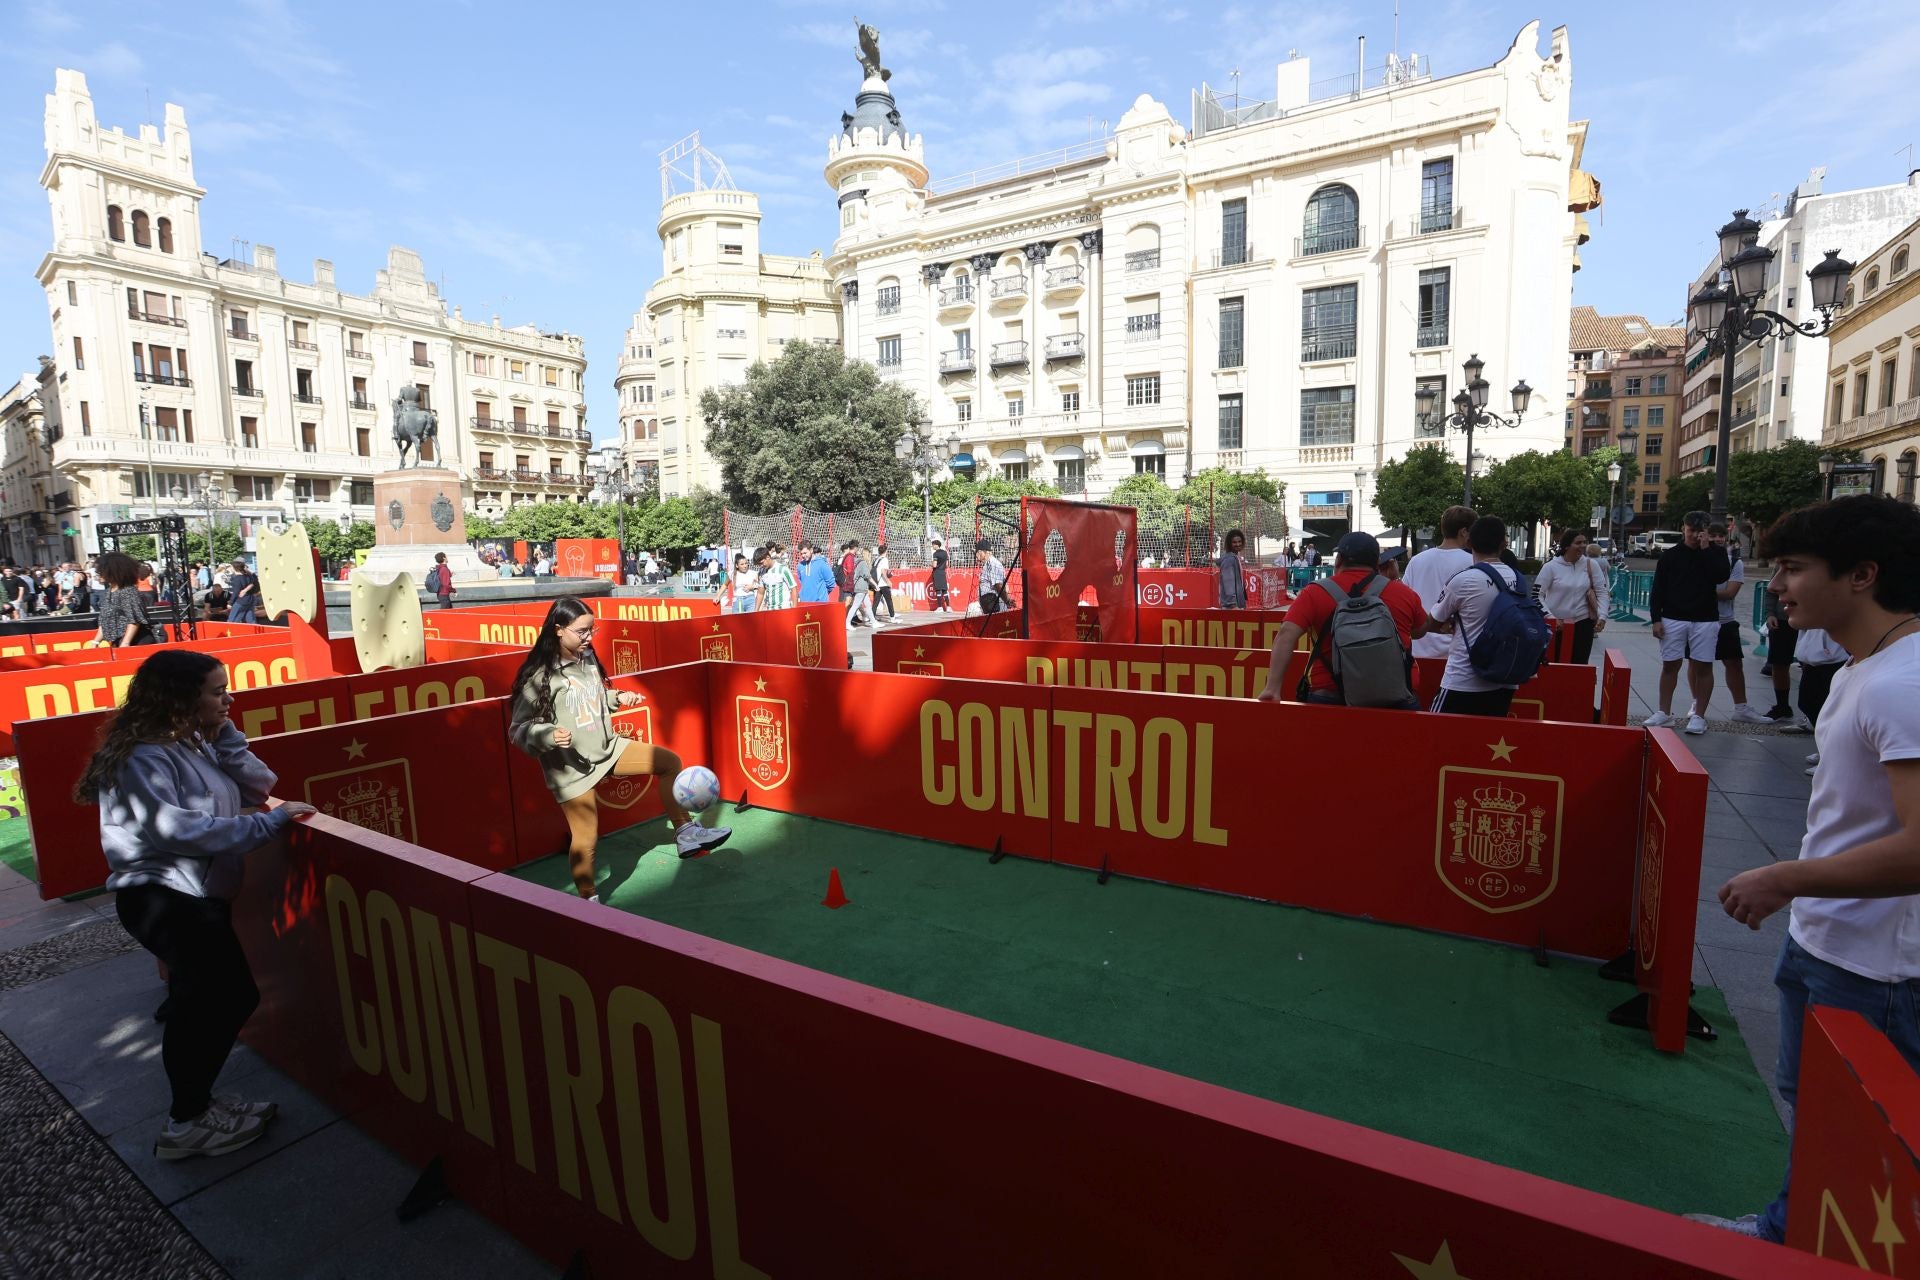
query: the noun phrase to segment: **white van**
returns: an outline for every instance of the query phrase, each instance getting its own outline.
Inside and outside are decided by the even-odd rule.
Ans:
[[[1657,558],[1667,550],[1682,543],[1685,535],[1679,531],[1657,530],[1652,532],[1649,540],[1647,554]]]

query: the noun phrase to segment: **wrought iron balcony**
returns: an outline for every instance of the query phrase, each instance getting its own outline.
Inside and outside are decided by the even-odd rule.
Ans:
[[[377,406],[371,401],[363,397],[355,397],[349,400],[349,407],[358,410],[375,410]]]
[[[975,299],[975,291],[972,283],[963,283],[950,287],[941,289],[939,294],[940,306],[944,309],[971,306]]]
[[[876,315],[883,317],[898,315],[901,311],[901,300],[897,297],[883,298],[877,302]]]
[[[1610,381],[1593,382],[1589,381],[1581,392],[1582,399],[1597,400],[1610,400],[1613,395]]]
[[[1216,268],[1243,265],[1253,260],[1253,247],[1245,242],[1224,244],[1212,254],[1212,266]]]
[[[1450,340],[1450,326],[1448,322],[1442,321],[1437,323],[1423,323],[1418,326],[1417,335],[1417,347],[1422,348],[1443,347],[1448,345]]]
[[[1026,341],[1012,341],[994,344],[990,350],[990,366],[994,368],[1028,365],[1029,361],[1028,349],[1029,345]]]
[[[1028,293],[1028,282],[1024,274],[1018,275],[1000,275],[992,278],[990,288],[992,298],[996,300],[1023,297]]]
[[[474,477],[479,480],[504,482],[510,478],[510,473],[505,469],[488,466],[477,466],[474,470]]]
[[[287,344],[290,348],[298,350],[317,352],[319,348],[317,344],[310,342],[289,339]]]
[[[939,369],[942,374],[969,372],[976,369],[976,359],[974,351],[970,348],[952,351],[942,352],[939,358]]]
[[[372,358],[371,353],[367,350],[355,347],[350,347],[345,350],[344,355],[350,359],[357,359],[370,361]]]
[[[1085,341],[1083,333],[1076,331],[1069,333],[1050,335],[1045,340],[1045,356],[1048,361],[1079,359],[1085,356]]]
[[[1045,287],[1050,291],[1069,291],[1084,287],[1084,269],[1078,265],[1051,268],[1045,275]]]
[[[1364,228],[1358,225],[1349,225],[1319,229],[1297,238],[1295,242],[1295,257],[1301,257],[1354,250],[1364,246]]]
[[[1357,343],[1353,333],[1318,334],[1310,331],[1303,335],[1301,357],[1302,362],[1311,362],[1352,359],[1356,355]]]
[[[477,429],[482,430],[507,431],[509,425],[506,420],[488,416],[475,416],[470,418],[470,425]]]
[[[149,323],[184,328],[187,322],[183,319],[160,313],[149,312],[130,308],[128,312],[129,318]]]
[[[227,331],[227,336],[233,340],[256,342],[260,340],[258,334],[239,327],[230,327]]]
[[[136,371],[133,376],[136,382],[158,385],[163,385],[183,387],[191,387],[191,381],[186,377],[177,377],[169,375],[156,373],[145,373]]]
[[[263,391],[256,386],[236,385],[232,389],[232,394],[239,397],[256,398],[263,398]]]
[[[413,366],[430,368],[434,367],[434,362],[428,359],[417,357],[410,357],[410,362]]]
[[[1151,315],[1127,316],[1125,323],[1125,332],[1129,342],[1155,340],[1160,336],[1161,316],[1156,313]]]
[[[1124,268],[1127,273],[1135,273],[1155,269],[1160,266],[1160,251],[1156,249],[1127,252],[1124,256]]]
[[[293,397],[296,403],[317,405],[322,403],[322,398],[314,394],[296,392]]]
[[[1417,234],[1424,235],[1453,230],[1458,223],[1458,211],[1452,208],[1440,209],[1427,209],[1423,208],[1417,221]]]

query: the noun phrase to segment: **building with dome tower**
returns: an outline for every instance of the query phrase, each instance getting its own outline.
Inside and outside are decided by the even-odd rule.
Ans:
[[[1597,184],[1577,167],[1587,127],[1568,118],[1571,56],[1565,28],[1555,30],[1543,56],[1534,22],[1494,65],[1441,78],[1417,55],[1332,81],[1312,81],[1306,58],[1280,64],[1271,101],[1195,92],[1188,126],[1143,94],[1104,139],[946,180],[930,180],[923,139],[907,129],[871,28],[860,29],[862,82],[829,147],[824,176],[839,198],[840,233],[825,264],[842,304],[845,348],[924,397],[937,439],[953,439],[952,470],[1041,479],[1097,498],[1132,473],[1157,473],[1176,486],[1204,467],[1261,468],[1287,484],[1288,512],[1302,528],[1332,533],[1379,523],[1368,511],[1376,469],[1422,441],[1447,439],[1439,421],[1416,419],[1415,390],[1433,385],[1441,405],[1461,389],[1461,364],[1477,352],[1498,387],[1525,378],[1554,389],[1565,357],[1575,246],[1588,230],[1572,211],[1598,204]],[[1474,444],[1483,461],[1562,446],[1563,396],[1538,392],[1517,429],[1480,430]]]

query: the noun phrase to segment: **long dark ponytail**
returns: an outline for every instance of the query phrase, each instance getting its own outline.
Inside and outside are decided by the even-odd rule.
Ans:
[[[534,644],[515,678],[512,694],[516,704],[524,687],[534,681],[536,690],[538,719],[550,722],[554,713],[552,691],[548,681],[537,678],[558,668],[562,659],[559,632],[592,610],[577,597],[566,596],[555,600],[546,615]],[[582,661],[598,663],[590,644],[582,650]]]

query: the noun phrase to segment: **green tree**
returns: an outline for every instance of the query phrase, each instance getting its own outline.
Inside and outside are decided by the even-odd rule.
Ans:
[[[1709,509],[1713,483],[1713,471],[1705,470],[1674,478],[1668,482],[1661,517],[1662,526],[1667,529],[1678,529],[1685,514],[1692,511]]]
[[[1445,508],[1458,503],[1463,489],[1464,478],[1460,464],[1451,458],[1442,444],[1423,444],[1413,448],[1401,459],[1384,464],[1376,474],[1374,503],[1388,526],[1410,529],[1438,528]]]
[[[187,541],[188,560],[212,563],[228,563],[244,553],[244,543],[236,527],[223,524],[214,526],[211,553],[209,550],[205,524],[201,523],[200,528],[189,533]]]
[[[630,517],[627,525],[630,542],[637,548],[656,550],[669,557],[672,562],[684,566],[689,557],[672,553],[689,551],[705,541],[698,511],[690,498],[675,496],[640,508],[637,519]]]
[[[726,498],[721,494],[703,487],[696,487],[688,497],[699,525],[699,542],[694,545],[718,545],[723,536],[723,513],[726,506]]]
[[[1790,439],[1770,449],[1732,454],[1729,460],[1728,508],[1763,530],[1788,511],[1822,499],[1825,486],[1818,467],[1823,448],[1808,440]],[[1858,462],[1858,450],[1831,450],[1838,462]]]
[[[1137,473],[1127,477],[1113,487],[1106,501],[1114,505],[1132,506],[1143,511],[1167,511],[1183,506],[1178,496],[1160,476],[1150,473]]]
[[[700,410],[707,427],[708,448],[721,465],[723,493],[730,507],[751,514],[764,514],[797,505],[828,511],[847,511],[898,494],[909,480],[907,465],[896,455],[896,444],[923,416],[916,396],[903,386],[883,381],[872,364],[844,360],[839,346],[791,342],[777,361],[752,365],[741,384],[702,393]]]
[[[1055,487],[1044,482],[1031,479],[1016,481],[996,476],[976,480],[969,475],[945,480],[934,485],[931,492],[931,510],[937,514],[969,507],[976,501],[1009,500],[1024,496],[1054,497],[1060,493]],[[908,489],[899,494],[895,501],[903,506],[920,504],[920,497],[918,489]]]
[[[1594,505],[1593,472],[1584,460],[1562,449],[1549,452],[1528,450],[1496,463],[1475,484],[1475,507],[1484,513],[1499,515],[1510,523],[1528,527],[1544,522],[1556,528],[1584,527]]]
[[[1271,503],[1281,502],[1286,485],[1269,477],[1263,467],[1249,473],[1231,471],[1221,466],[1196,471],[1178,493],[1180,501],[1199,507],[1207,503],[1210,496],[1216,508],[1224,510],[1232,500],[1242,496],[1255,497]]]

